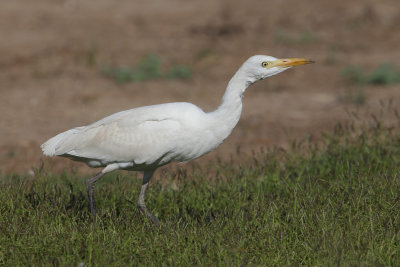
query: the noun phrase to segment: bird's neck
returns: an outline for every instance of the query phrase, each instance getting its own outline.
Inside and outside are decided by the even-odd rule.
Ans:
[[[228,137],[234,128],[237,124],[240,118],[242,109],[242,96],[247,87],[253,83],[245,74],[240,68],[239,70],[232,78],[229,82],[222,100],[221,104],[215,111],[208,113],[211,117],[215,124],[216,133],[220,138],[224,139]]]

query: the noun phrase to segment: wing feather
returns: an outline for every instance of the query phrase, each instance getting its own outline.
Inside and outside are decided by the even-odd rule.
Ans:
[[[136,164],[150,164],[158,162],[162,159],[166,162],[170,159],[180,159],[173,156],[179,155],[185,147],[184,143],[187,138],[194,138],[190,131],[195,127],[193,123],[205,113],[202,110],[190,103],[170,103],[159,105],[142,107],[116,113],[100,120],[87,126],[77,128],[58,142],[54,155],[72,156],[76,159],[85,161],[89,160],[96,160],[104,163],[117,162],[133,162]]]
[[[144,121],[137,125],[124,125],[122,126],[117,123],[108,124],[89,129],[81,133],[74,138],[74,147],[67,154],[79,157],[94,159],[110,162],[116,161],[125,162],[133,161],[137,164],[150,163],[157,161],[159,157],[173,150],[177,134],[180,129],[180,123],[175,120],[170,120],[167,119],[158,121]]]
[[[169,153],[174,153],[177,142],[178,144],[179,134],[183,130],[182,121],[182,110],[177,109],[176,105],[157,105],[125,111],[117,113],[85,127],[79,132],[71,136],[62,143],[58,149],[58,155],[64,154],[82,158],[86,158],[95,159],[106,162],[113,162],[117,161],[124,162],[129,162],[133,161],[137,164],[149,164],[158,160],[163,156]],[[188,107],[184,106],[186,112]]]

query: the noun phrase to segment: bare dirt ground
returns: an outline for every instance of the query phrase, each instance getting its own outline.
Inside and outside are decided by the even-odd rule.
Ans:
[[[253,150],[275,146],[286,147],[291,139],[300,139],[310,134],[317,136],[322,131],[329,131],[335,123],[349,120],[347,110],[356,110],[364,119],[381,109],[380,101],[392,101],[395,108],[400,102],[400,86],[363,86],[365,103],[359,105],[351,96],[358,88],[345,82],[339,72],[348,65],[361,65],[369,72],[385,61],[400,65],[400,4],[398,0],[351,0],[347,1],[329,0],[288,0],[276,1],[254,0],[211,1],[157,0],[152,1],[112,0],[83,1],[79,0],[20,0],[0,2],[0,169],[2,173],[26,173],[39,166],[43,158],[46,168],[56,172],[71,169],[84,172],[94,172],[82,164],[63,159],[44,159],[39,146],[50,137],[70,128],[87,124],[118,111],[140,106],[167,102],[184,101],[195,103],[206,111],[214,110],[219,104],[227,82],[244,60],[255,54],[266,54],[278,57],[301,57],[314,59],[316,64],[300,67],[258,83],[246,90],[242,118],[232,135],[222,146],[199,161],[209,161],[220,155],[223,159],[249,154]],[[100,70],[107,65],[136,65],[140,58],[149,53],[157,54],[162,60],[165,68],[174,64],[183,64],[192,67],[193,73],[191,80],[158,80],[121,85],[102,75]],[[393,117],[387,116],[384,122],[393,123]],[[241,154],[236,153],[239,146]]]

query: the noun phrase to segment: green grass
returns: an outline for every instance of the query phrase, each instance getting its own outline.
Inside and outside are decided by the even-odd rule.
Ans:
[[[164,79],[162,78],[173,79],[189,79],[192,73],[190,68],[188,66],[180,65],[173,65],[169,71],[163,72],[161,66],[161,59],[157,55],[153,54],[149,54],[142,58],[139,63],[135,68],[129,67],[117,67],[107,66],[102,69],[102,74],[113,79],[118,83],[137,82],[141,82],[149,80]]]
[[[397,131],[383,129],[377,124],[362,131],[349,133],[341,127],[336,127],[335,135],[325,137],[321,144],[305,143],[301,148],[288,151],[271,151],[255,157],[249,157],[247,162],[237,166],[219,161],[202,168],[194,165],[192,170],[179,170],[161,175],[162,179],[151,182],[146,199],[148,206],[159,218],[162,223],[162,229],[156,228],[139,214],[135,204],[140,188],[140,182],[134,175],[123,172],[108,175],[96,185],[99,214],[99,220],[94,224],[87,209],[87,202],[83,179],[70,174],[54,175],[39,172],[36,177],[14,176],[2,176],[0,182],[0,265],[12,266],[27,265],[107,266],[140,265],[144,266],[175,265],[181,266],[194,265],[214,266],[241,265],[283,266],[292,265],[323,266],[392,266],[400,263],[400,139]]]
[[[390,85],[400,83],[400,73],[393,65],[388,63],[380,64],[376,69],[369,73],[365,72],[361,66],[355,65],[348,66],[344,68],[341,72],[341,76],[353,84],[360,85],[368,85],[366,84],[375,85]]]
[[[343,79],[347,81],[351,86],[351,87],[346,90],[344,95],[342,99],[347,102],[353,103],[359,105],[365,104],[366,100],[364,89],[365,85],[381,86],[385,86],[400,83],[400,74],[393,65],[388,63],[380,64],[380,65],[372,71],[368,73],[362,67],[358,65],[351,65],[346,67],[342,69],[340,73]]]

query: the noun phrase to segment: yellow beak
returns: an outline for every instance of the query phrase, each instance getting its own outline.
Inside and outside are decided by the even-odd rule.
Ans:
[[[272,62],[273,66],[275,66],[285,68],[290,67],[307,64],[314,63],[314,61],[300,58],[288,58],[284,59],[279,59],[275,61]]]

